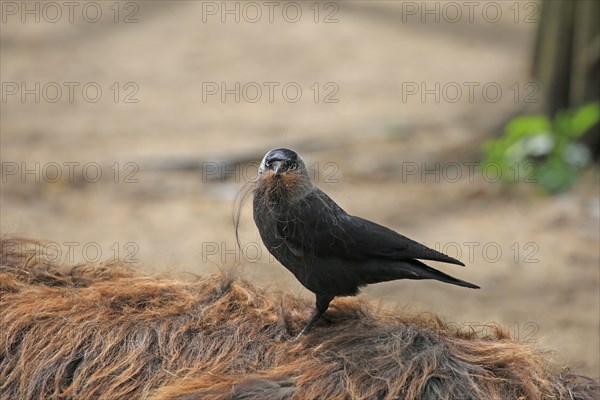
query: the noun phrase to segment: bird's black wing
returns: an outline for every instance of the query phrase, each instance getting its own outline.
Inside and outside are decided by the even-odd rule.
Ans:
[[[425,246],[383,226],[362,218],[349,215],[321,190],[317,189],[304,199],[289,209],[286,214],[278,223],[279,234],[284,238],[287,246],[296,253],[301,252],[307,254],[336,256],[342,258],[357,260],[362,260],[370,258],[395,259],[415,259],[432,260],[465,266],[462,262]]]

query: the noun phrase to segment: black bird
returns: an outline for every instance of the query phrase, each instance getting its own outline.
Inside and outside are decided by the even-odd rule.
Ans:
[[[480,288],[475,285],[448,275],[430,267],[417,259],[440,261],[465,266],[462,262],[425,246],[374,222],[348,214],[327,195],[315,186],[309,176],[302,158],[294,151],[282,147],[268,152],[261,163],[253,192],[253,215],[261,237],[267,249],[284,266],[309,290],[316,295],[316,311],[301,333],[308,332],[316,321],[325,313],[334,297],[356,295],[361,287],[369,284],[399,279],[432,279],[469,288]]]

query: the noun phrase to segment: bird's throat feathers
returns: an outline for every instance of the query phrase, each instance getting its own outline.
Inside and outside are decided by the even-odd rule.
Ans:
[[[309,177],[305,176],[301,173],[289,172],[281,174],[276,174],[271,171],[267,171],[258,178],[254,192],[254,196],[260,199],[269,205],[276,204],[293,203],[303,198],[315,188]]]

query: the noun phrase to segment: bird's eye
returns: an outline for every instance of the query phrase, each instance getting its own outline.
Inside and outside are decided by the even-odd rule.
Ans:
[[[296,163],[292,163],[289,168],[291,170],[293,170],[297,168],[297,164]]]
[[[272,161],[269,160],[265,161],[265,166],[268,168],[270,168],[272,163],[270,162]]]

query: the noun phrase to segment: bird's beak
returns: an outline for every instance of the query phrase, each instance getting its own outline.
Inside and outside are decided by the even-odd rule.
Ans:
[[[282,161],[277,161],[273,163],[275,164],[274,165],[273,170],[276,176],[280,174],[281,171],[284,164]]]

